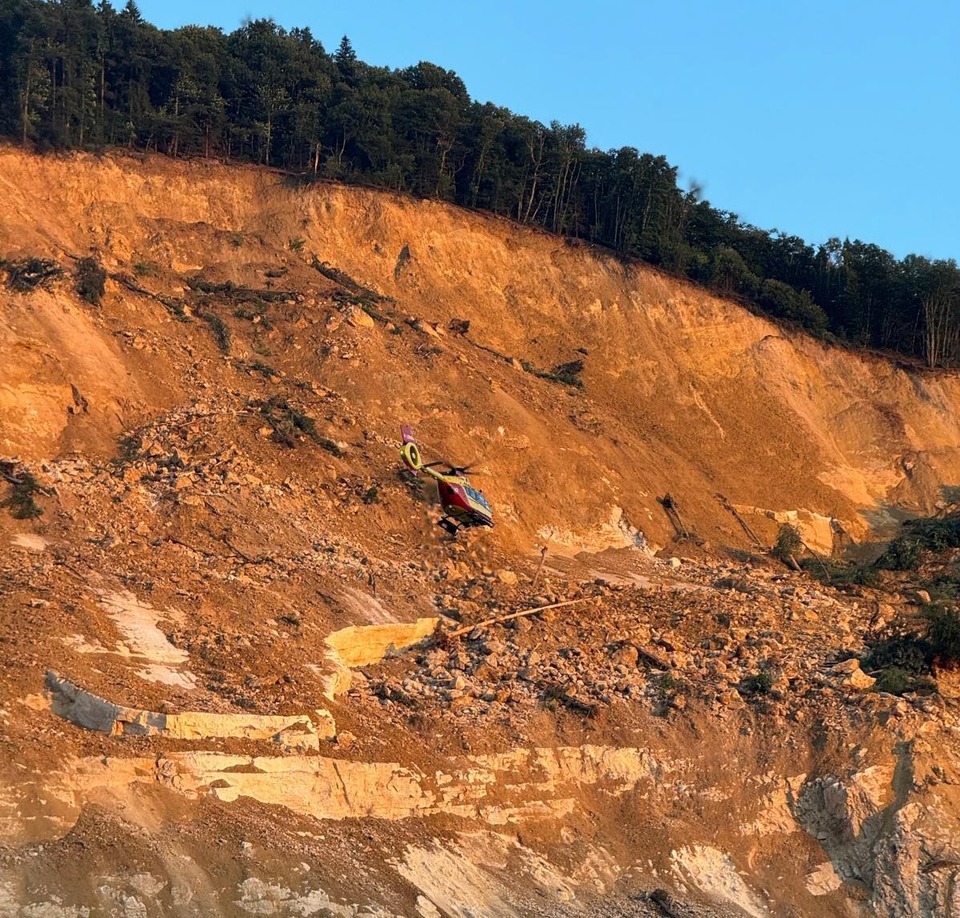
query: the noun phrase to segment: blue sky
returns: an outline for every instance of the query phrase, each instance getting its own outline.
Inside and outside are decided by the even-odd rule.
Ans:
[[[348,34],[360,59],[372,64],[401,68],[425,60],[457,72],[475,100],[494,102],[537,120],[582,124],[590,145],[605,149],[628,146],[664,156],[679,169],[682,186],[696,180],[712,204],[761,227],[798,235],[812,243],[844,235],[880,245],[900,257],[912,252],[934,258],[960,258],[960,184],[957,180],[960,121],[960,3],[937,0],[916,4],[886,0],[691,0],[582,3],[492,0],[483,4],[405,0],[301,4],[289,0],[189,3],[178,0],[139,0],[144,18],[166,29],[189,23],[215,24],[230,32],[246,18],[272,18],[284,27],[308,26],[329,52]]]

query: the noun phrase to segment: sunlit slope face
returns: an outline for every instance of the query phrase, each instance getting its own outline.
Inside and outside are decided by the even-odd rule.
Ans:
[[[5,149],[0,164],[12,203],[0,216],[0,258],[43,258],[63,273],[29,291],[2,290],[5,334],[0,336],[0,501],[16,479],[43,515],[20,518],[0,507],[0,813],[0,902],[29,910],[179,908],[206,914],[329,911],[390,914],[613,914],[655,909],[654,890],[759,913],[847,914],[850,899],[870,899],[878,914],[924,914],[917,902],[947,902],[956,833],[952,707],[929,697],[899,698],[877,691],[864,643],[919,596],[832,590],[764,555],[782,522],[795,521],[818,554],[904,507],[933,507],[956,474],[955,383],[813,343],[687,285],[499,220],[352,187],[295,187],[273,172],[153,158],[40,158]],[[436,486],[406,476],[399,450],[401,425],[488,498],[497,527],[450,536],[440,529]],[[74,268],[85,255],[108,273],[99,304],[78,296]],[[665,558],[602,548],[663,545]]]
[[[42,255],[73,264],[64,254],[93,251],[111,274],[100,310],[83,305],[70,290],[69,274],[50,290],[12,297],[0,420],[4,450],[35,459],[84,444],[108,453],[126,428],[174,402],[199,396],[192,381],[247,396],[251,380],[270,379],[255,364],[284,374],[276,394],[289,399],[291,384],[308,380],[344,396],[337,417],[351,417],[376,437],[395,438],[398,423],[408,422],[457,463],[479,460],[487,476],[476,481],[491,502],[503,544],[530,547],[542,541],[593,547],[630,543],[640,531],[655,545],[666,544],[676,529],[659,498],[669,493],[686,524],[714,544],[737,544],[744,531],[716,499],[718,492],[746,511],[807,511],[859,537],[893,505],[930,510],[957,473],[956,381],[919,375],[787,332],[697,288],[499,219],[384,193],[325,184],[295,189],[271,172],[151,158],[37,158],[9,148],[2,153],[11,204],[0,223],[1,248],[9,255]],[[323,455],[330,470],[382,475],[379,457]],[[258,304],[222,287],[225,283],[275,294]],[[776,525],[758,518],[765,539]]]

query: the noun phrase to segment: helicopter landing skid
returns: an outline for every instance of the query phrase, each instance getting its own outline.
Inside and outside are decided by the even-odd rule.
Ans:
[[[443,517],[438,521],[438,525],[448,533],[452,539],[456,539],[461,526],[452,519],[448,517]]]

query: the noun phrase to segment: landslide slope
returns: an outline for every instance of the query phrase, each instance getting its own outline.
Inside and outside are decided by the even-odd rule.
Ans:
[[[789,332],[690,285],[498,219],[370,190],[324,184],[300,188],[286,176],[263,170],[123,157],[33,157],[6,148],[0,155],[0,181],[5,202],[0,239],[3,254],[52,256],[62,262],[95,252],[112,274],[141,275],[140,286],[176,297],[191,278],[296,291],[298,302],[273,309],[274,328],[263,333],[214,304],[235,337],[228,362],[160,306],[111,281],[102,313],[56,297],[7,298],[0,445],[5,453],[40,459],[76,447],[108,453],[122,430],[168,406],[199,395],[197,382],[238,387],[236,371],[268,350],[261,362],[341,391],[370,430],[390,438],[401,421],[413,423],[426,439],[460,461],[480,457],[494,477],[490,486],[508,544],[528,549],[544,533],[577,541],[616,536],[605,525],[621,519],[661,546],[674,534],[655,498],[669,492],[697,533],[719,545],[736,544],[741,530],[713,499],[721,491],[737,505],[782,511],[804,509],[837,519],[858,538],[892,508],[931,509],[942,496],[937,488],[960,481],[959,379],[898,368],[881,357],[859,355]],[[465,339],[412,332],[398,336],[382,325],[357,333],[327,330],[334,284],[308,267],[313,256],[392,300],[380,310],[402,330],[409,315],[443,329],[455,318],[471,323]],[[584,361],[582,392],[516,369],[522,364],[545,371],[576,359]],[[195,380],[184,376],[186,341],[195,349]],[[75,387],[87,402],[83,413],[70,414]]]
[[[65,273],[25,293],[4,289],[0,368],[0,469],[16,482],[34,474],[39,518],[0,517],[2,685],[0,909],[13,914],[393,914],[426,916],[570,914],[935,914],[957,899],[956,698],[902,700],[863,692],[871,679],[843,659],[862,651],[864,635],[898,610],[879,594],[839,595],[741,558],[754,545],[715,495],[724,494],[768,545],[780,519],[798,512],[807,542],[823,551],[887,525],[899,512],[934,509],[960,477],[960,382],[814,342],[658,272],[491,217],[361,188],[301,183],[270,170],[132,156],[36,156],[0,148],[0,259],[48,258]],[[406,421],[437,452],[481,466],[498,525],[452,544],[440,535],[430,493],[398,475],[398,425]],[[108,272],[99,305],[78,298],[72,275],[85,256]],[[476,623],[524,608],[570,601],[574,604],[472,632]],[[669,493],[694,538],[679,542],[659,500]],[[679,572],[641,550],[645,545],[684,556]],[[421,640],[438,622],[462,635]]]

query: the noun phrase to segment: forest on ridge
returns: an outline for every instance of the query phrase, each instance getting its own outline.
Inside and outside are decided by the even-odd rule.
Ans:
[[[162,30],[145,21],[132,0],[119,10],[105,0],[0,0],[0,135],[40,151],[122,148],[159,152],[174,157],[214,157],[257,163],[294,172],[305,178],[356,182],[483,210],[606,248],[626,259],[638,259],[732,297],[766,315],[799,323],[811,332],[851,346],[888,349],[935,367],[960,365],[960,272],[955,261],[909,255],[899,260],[878,245],[836,237],[815,246],[792,234],[757,228],[712,205],[694,188],[680,188],[676,168],[663,157],[629,147],[604,151],[589,146],[583,127],[552,122],[548,126],[492,103],[474,101],[457,73],[424,61],[398,71],[361,62],[346,36],[331,53],[306,28],[285,30],[271,20],[251,20],[230,34],[205,25]]]

